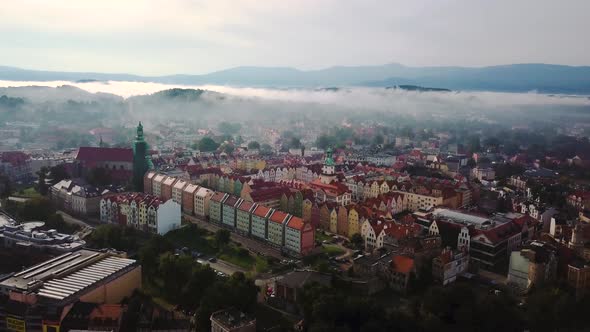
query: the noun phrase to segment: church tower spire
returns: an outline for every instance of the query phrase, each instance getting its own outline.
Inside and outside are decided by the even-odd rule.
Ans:
[[[326,150],[326,155],[322,169],[322,173],[320,179],[322,183],[328,184],[335,180],[336,179],[335,168],[335,163],[333,157],[333,151],[331,147],[328,147],[327,152]]]
[[[147,142],[144,139],[143,126],[140,121],[136,130],[136,137],[133,146],[133,184],[134,190],[139,192],[143,192],[143,178],[146,172],[152,167],[150,158],[148,154],[148,150],[149,150]]]

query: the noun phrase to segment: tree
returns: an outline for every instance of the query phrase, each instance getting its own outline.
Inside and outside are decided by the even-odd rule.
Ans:
[[[6,198],[10,196],[12,192],[12,185],[10,179],[5,175],[0,175],[0,197],[2,198]]]
[[[46,196],[47,194],[49,189],[46,182],[46,178],[49,171],[49,168],[45,167],[43,167],[37,172],[38,180],[37,189],[41,195]]]
[[[260,152],[263,154],[272,154],[273,150],[272,146],[269,146],[271,145],[265,143],[260,146]]]
[[[218,248],[222,248],[226,246],[229,242],[231,237],[231,233],[228,230],[224,229],[219,229],[215,234],[215,241]]]
[[[203,137],[198,143],[198,147],[200,151],[207,152],[211,152],[216,150],[219,146],[219,144],[215,142],[212,138],[208,137]]]
[[[229,154],[233,153],[235,149],[233,145],[229,144],[225,144],[227,145],[224,145],[223,150],[225,153]]]
[[[252,141],[248,143],[248,149],[251,150],[256,150],[260,149],[261,146],[260,145],[257,141]]]
[[[47,218],[45,222],[45,228],[50,229],[55,229],[60,232],[68,234],[71,234],[79,230],[81,228],[75,224],[70,224],[66,223],[61,214],[54,213]]]
[[[52,203],[48,198],[44,197],[35,197],[25,202],[20,213],[20,217],[25,220],[29,221],[33,220],[40,221],[44,221],[48,219],[51,215],[55,213],[55,208]]]
[[[364,240],[361,234],[359,233],[355,233],[351,238],[351,240],[350,240],[354,247],[358,249],[362,248],[364,244]]]
[[[70,177],[65,167],[65,164],[61,164],[51,167],[50,172],[51,184],[53,185],[65,179],[69,179]]]

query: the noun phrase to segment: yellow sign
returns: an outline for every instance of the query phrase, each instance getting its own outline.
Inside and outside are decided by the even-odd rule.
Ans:
[[[47,324],[43,324],[43,332],[60,332],[60,327],[59,325]]]
[[[25,321],[18,319],[10,317],[6,317],[6,324],[7,330],[12,331],[21,332],[25,332],[26,330],[25,325]]]

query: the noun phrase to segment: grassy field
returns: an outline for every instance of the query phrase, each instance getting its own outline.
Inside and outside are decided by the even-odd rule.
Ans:
[[[325,241],[331,241],[332,239],[332,237],[328,235],[327,235],[322,231],[317,231],[315,237],[316,237],[316,241],[322,242]]]
[[[216,245],[214,235],[206,230],[193,225],[169,232],[165,236],[173,242],[178,247],[186,247],[192,250],[196,250],[206,255],[215,256],[219,259],[235,265],[247,270],[261,273],[269,271],[270,265],[265,257],[251,256],[247,249],[241,247],[235,243],[231,243],[220,250]]]
[[[343,249],[337,246],[333,245],[323,245],[322,251],[330,256],[338,256],[344,254],[345,252]]]
[[[256,259],[250,255],[246,249],[240,248],[232,244],[223,249],[218,256],[220,259],[240,267],[249,270],[253,268],[256,262]]]
[[[15,193],[14,196],[21,197],[30,198],[41,197],[41,194],[35,190],[36,189],[32,187],[28,187]]]
[[[215,242],[212,234],[205,230],[194,226],[180,228],[180,229],[168,232],[165,236],[167,238],[173,243],[179,247],[186,247],[192,250],[196,250],[207,255],[214,255],[218,253],[218,250],[215,246]]]

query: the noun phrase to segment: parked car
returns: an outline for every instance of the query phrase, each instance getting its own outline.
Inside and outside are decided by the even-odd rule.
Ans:
[[[216,263],[217,261],[218,260],[214,257],[212,257],[207,260],[212,263]]]

